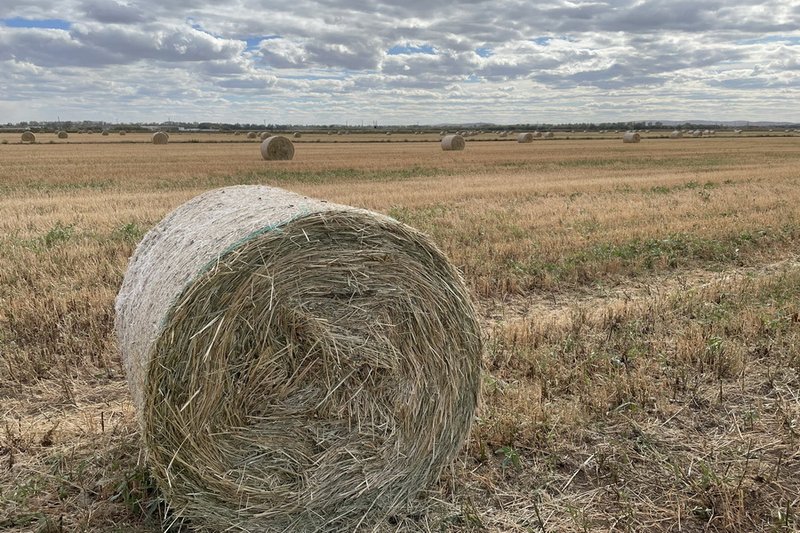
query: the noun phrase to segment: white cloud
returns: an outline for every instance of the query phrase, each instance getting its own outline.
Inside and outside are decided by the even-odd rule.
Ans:
[[[522,121],[584,121],[686,118],[702,112],[702,118],[785,119],[800,121],[800,6],[797,1],[771,0],[757,4],[747,0],[676,0],[671,3],[653,0],[555,0],[537,5],[526,0],[463,0],[457,2],[350,0],[301,0],[281,5],[261,0],[232,0],[223,4],[209,0],[4,0],[0,6],[0,106],[7,121],[61,117],[142,120],[174,119],[248,121],[257,113],[270,122],[340,123],[356,115],[367,121],[409,123],[457,120]],[[30,103],[24,108],[6,104],[21,100]]]

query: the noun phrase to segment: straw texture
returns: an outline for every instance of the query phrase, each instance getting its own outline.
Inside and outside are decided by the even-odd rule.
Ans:
[[[641,137],[639,133],[635,132],[627,132],[623,134],[623,143],[639,143],[641,139]]]
[[[465,146],[465,142],[464,138],[460,135],[447,135],[441,139],[441,146],[443,150],[448,151],[459,151],[464,150]]]
[[[260,149],[263,159],[268,160],[292,160],[295,152],[293,144],[288,138],[281,136],[271,136],[262,141]]]
[[[131,260],[116,302],[116,329],[149,463],[169,504],[179,514],[206,528],[255,531],[349,531],[368,525],[382,530],[381,522],[438,477],[442,468],[452,461],[467,436],[479,394],[481,337],[470,299],[458,274],[426,236],[386,216],[306,198],[283,190],[259,186],[241,186],[209,191],[178,208],[146,235]]]

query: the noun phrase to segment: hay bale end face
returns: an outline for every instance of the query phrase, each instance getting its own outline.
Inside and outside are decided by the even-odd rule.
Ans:
[[[460,135],[447,135],[441,139],[441,144],[442,150],[447,151],[460,151],[464,150],[466,144],[464,138]]]
[[[623,134],[623,143],[639,143],[641,139],[641,137],[639,133],[635,132],[627,132]]]
[[[67,139],[69,136],[67,131],[62,130],[58,132],[57,137],[60,139]]]
[[[169,136],[164,132],[160,132],[153,133],[152,139],[152,143],[159,145],[167,144],[169,141]]]
[[[263,160],[292,160],[295,152],[293,144],[288,138],[281,136],[271,136],[262,141],[260,149]]]
[[[36,138],[34,133],[30,131],[24,131],[21,136],[21,141],[24,142],[32,143],[36,141]]]
[[[456,456],[469,431],[479,395],[482,340],[474,310],[460,275],[427,237],[394,219],[367,211],[313,200],[283,190],[260,186],[240,186],[210,191],[177,208],[144,237],[131,260],[116,302],[116,330],[149,464],[169,506],[178,514],[210,528],[261,531],[271,530],[346,531],[379,523],[425,489]]]
[[[294,132],[293,135],[294,138],[301,138],[301,133],[299,132]]]
[[[534,139],[534,135],[533,134],[528,132],[529,133],[522,133],[518,135],[517,142],[520,143],[532,143]]]

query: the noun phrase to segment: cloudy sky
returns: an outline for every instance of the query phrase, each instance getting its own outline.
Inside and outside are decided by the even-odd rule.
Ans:
[[[33,120],[161,121],[166,120],[330,124],[404,124],[473,121],[512,123],[699,119],[800,121],[800,0],[606,0],[490,0],[408,0],[397,2],[361,0],[0,0],[0,123]]]

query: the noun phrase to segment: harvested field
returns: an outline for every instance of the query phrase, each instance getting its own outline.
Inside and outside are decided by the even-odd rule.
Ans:
[[[138,430],[113,334],[113,304],[128,258],[143,234],[172,209],[204,190],[226,185],[260,183],[388,214],[427,233],[462,272],[479,308],[486,338],[482,406],[465,449],[413,515],[392,517],[399,531],[798,531],[800,505],[800,139],[788,136],[665,139],[670,132],[644,134],[641,145],[623,145],[619,135],[573,134],[570,140],[535,141],[536,150],[520,150],[515,138],[487,134],[469,139],[464,153],[442,152],[437,131],[403,139],[403,134],[341,137],[303,133],[292,161],[263,162],[257,143],[231,133],[191,143],[192,134],[172,134],[169,144],[154,150],[148,133],[120,136],[37,134],[37,145],[22,145],[16,132],[0,150],[0,451],[0,531],[176,531],[193,525],[173,523],[139,454]]]

